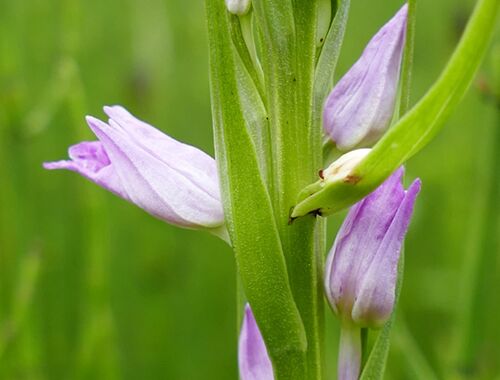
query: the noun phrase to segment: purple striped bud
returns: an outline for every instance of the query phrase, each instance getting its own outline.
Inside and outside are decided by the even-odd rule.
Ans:
[[[412,215],[414,203],[421,186],[419,179],[415,180],[406,192],[401,182],[404,169],[400,168],[385,181],[379,188],[352,207],[339,231],[326,263],[325,282],[326,295],[332,308],[342,321],[361,327],[379,327],[389,319],[394,306],[398,262],[403,241]]]
[[[78,173],[106,189],[135,204],[154,216],[169,223],[188,228],[202,228],[213,229],[221,227],[224,222],[216,165],[215,160],[200,150],[175,140],[153,127],[137,119],[121,106],[103,108],[110,119],[107,124],[92,117],[87,117],[87,123],[100,141],[83,142],[69,148],[70,160],[44,163],[45,169],[67,169]]]
[[[241,380],[274,380],[272,365],[265,346],[264,341],[248,303],[245,307],[245,312],[239,339],[239,370]]]
[[[389,127],[394,111],[396,101],[402,56],[405,41],[408,6],[404,5],[401,9],[369,42],[359,59],[336,85],[326,100],[323,116],[324,127],[325,131],[336,144],[339,150],[344,151],[359,147],[368,147],[378,140]]]

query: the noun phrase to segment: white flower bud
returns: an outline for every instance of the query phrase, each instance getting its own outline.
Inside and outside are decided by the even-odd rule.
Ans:
[[[364,159],[371,149],[366,148],[354,150],[343,155],[325,169],[319,172],[320,178],[318,181],[307,186],[298,194],[297,204],[294,208],[291,215],[292,219],[311,213],[315,213],[324,216],[340,210],[345,207],[349,206],[349,201],[347,204],[339,203],[337,198],[332,197],[332,191],[337,188],[339,184],[344,183],[355,184],[360,180],[353,175],[353,169]]]
[[[250,10],[251,4],[251,0],[225,0],[226,5],[229,12],[236,15],[241,16],[245,15]]]
[[[365,148],[361,149],[354,150],[345,154],[340,157],[326,168],[323,172],[323,178],[325,182],[333,182],[345,179],[350,173],[361,161],[370,151],[372,149]]]

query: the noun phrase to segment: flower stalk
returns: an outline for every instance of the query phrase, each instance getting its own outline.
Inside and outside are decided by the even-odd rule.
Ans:
[[[358,380],[361,368],[362,349],[361,338],[361,329],[347,322],[343,322],[341,325],[338,364],[338,380]]]

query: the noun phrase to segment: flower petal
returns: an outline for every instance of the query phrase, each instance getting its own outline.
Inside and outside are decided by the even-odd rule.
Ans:
[[[67,169],[78,173],[104,188],[126,199],[129,199],[116,172],[113,167],[105,150],[101,142],[97,141],[92,142],[84,142],[71,146],[68,151],[71,160],[65,160],[53,162],[47,162],[43,164],[43,168],[51,170],[58,169]]]
[[[239,340],[239,368],[241,380],[273,380],[274,378],[272,366],[261,334],[259,330],[250,307],[247,303],[245,307],[245,313],[240,335]]]
[[[219,199],[215,198],[205,190],[202,183],[193,182],[161,160],[138,145],[134,139],[114,123],[108,125],[95,118],[87,117],[88,124],[102,143],[121,181],[128,196],[133,202],[153,215],[175,224],[186,227],[217,227],[223,223],[222,206]],[[189,166],[184,169],[189,171]]]
[[[407,5],[405,5],[369,42],[359,59],[341,79],[334,88],[326,100],[323,117],[325,130],[340,150],[348,150],[355,147],[368,146],[378,140],[389,126],[393,115],[396,100],[400,69],[406,31]]]
[[[421,187],[421,182],[417,179],[412,184],[407,191],[373,259],[371,264],[364,274],[357,293],[356,301],[353,308],[352,317],[355,322],[361,325],[368,325],[371,327],[378,327],[388,319],[393,310],[395,295],[395,290],[397,279],[397,269],[402,245],[413,211],[415,201]]]
[[[404,190],[401,181],[404,170],[400,168],[372,193],[351,208],[338,234],[327,261],[325,280],[325,289],[328,298],[335,312],[350,314],[357,292],[360,280],[370,265],[379,247],[382,242],[404,196]]]

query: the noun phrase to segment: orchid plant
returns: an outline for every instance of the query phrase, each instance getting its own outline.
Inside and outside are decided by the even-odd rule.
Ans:
[[[402,280],[402,248],[420,186],[418,178],[405,191],[402,165],[430,141],[468,89],[488,45],[498,11],[500,0],[479,0],[458,46],[443,72],[424,97],[410,110],[409,99],[416,3],[410,0],[369,41],[360,58],[334,86],[333,79],[349,12],[349,0],[310,0],[306,2],[286,0],[206,0],[210,59],[210,82],[216,159],[196,148],[175,140],[118,106],[104,107],[108,123],[87,116],[87,123],[99,141],[78,143],[69,149],[70,160],[45,163],[45,168],[72,170],[164,221],[181,227],[208,231],[228,242],[233,251],[238,271],[238,305],[242,322],[239,344],[239,364],[241,380],[299,379],[324,379],[324,304],[325,298],[340,321],[338,379],[381,379],[385,368],[393,319]],[[351,207],[325,263],[325,226],[328,216]],[[366,334],[375,334],[375,342],[368,347]]]

